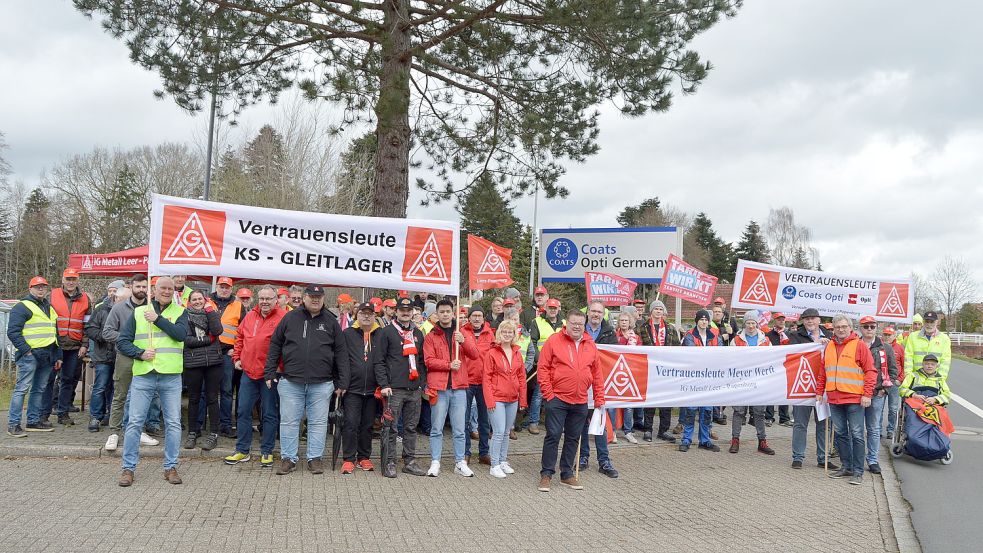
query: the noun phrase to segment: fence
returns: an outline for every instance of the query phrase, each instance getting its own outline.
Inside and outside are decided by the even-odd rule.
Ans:
[[[950,338],[952,345],[983,346],[983,334],[953,333],[947,334]]]
[[[13,360],[14,354],[14,349],[7,338],[6,334],[9,312],[12,306],[6,302],[0,301],[0,376],[7,377],[7,382],[12,382],[15,376],[15,372]]]

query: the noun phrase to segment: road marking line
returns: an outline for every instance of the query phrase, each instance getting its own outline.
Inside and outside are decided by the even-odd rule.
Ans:
[[[983,409],[980,408],[958,395],[950,392],[951,399],[955,401],[972,412],[979,417],[983,419]]]

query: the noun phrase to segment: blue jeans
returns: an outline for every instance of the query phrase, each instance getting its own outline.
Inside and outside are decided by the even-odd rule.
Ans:
[[[886,432],[892,434],[895,432],[898,413],[900,406],[899,386],[892,386],[887,389],[886,404],[887,402],[887,421]]]
[[[463,389],[437,391],[438,397],[436,404],[432,406],[431,413],[430,448],[432,461],[439,461],[442,451],[442,444],[443,430],[447,416],[450,415],[455,462],[463,461],[465,456],[465,417],[468,406],[467,402],[468,398],[467,390]]]
[[[636,410],[639,421],[643,420],[643,413],[641,409],[629,408],[623,408],[623,420],[622,429],[625,434],[633,433],[634,429],[635,412]]]
[[[509,431],[513,428],[518,408],[518,401],[508,403],[496,402],[496,408],[488,413],[490,424],[492,428],[492,433],[490,441],[490,449],[491,465],[496,466],[507,461],[507,456],[509,444]]]
[[[19,356],[16,360],[17,372],[17,379],[11,397],[9,409],[8,426],[20,425],[24,406],[24,400],[30,390],[27,413],[27,424],[37,424],[42,420],[44,391],[48,383],[50,375],[53,371],[54,348],[40,348],[32,350],[31,354]]]
[[[699,412],[699,444],[703,445],[712,443],[710,436],[713,414],[713,407],[686,407],[680,409],[680,421],[683,426],[682,438],[680,444],[687,445],[691,444],[696,422],[694,422]]]
[[[866,461],[868,466],[872,464],[878,464],[878,453],[880,445],[881,427],[884,407],[887,396],[875,394],[872,398],[871,406],[864,409],[864,413],[866,429]]]
[[[834,427],[836,444],[844,470],[850,471],[855,475],[862,476],[864,469],[864,455],[865,451],[864,434],[865,419],[863,407],[858,403],[856,404],[830,404],[831,417]]]
[[[295,383],[284,377],[279,380],[277,388],[280,401],[280,424],[281,458],[290,460],[296,463],[298,459],[299,435],[300,422],[307,410],[307,445],[306,454],[309,461],[323,456],[327,430],[327,422],[330,400],[334,390],[333,382],[327,382],[312,384]]]
[[[478,420],[476,404],[476,400],[472,398],[468,411],[469,415],[466,422],[466,432],[469,434],[477,429],[478,425]]]
[[[272,389],[268,388],[264,379],[254,380],[245,375],[240,379],[237,412],[237,437],[236,450],[245,454],[249,453],[253,438],[252,412],[257,400],[260,401],[261,408],[262,432],[260,450],[262,455],[271,455],[274,448],[279,418],[279,410],[277,390],[277,386],[275,382]]]
[[[527,383],[527,388],[531,388],[528,411],[528,415],[521,428],[526,428],[531,424],[539,425],[543,400],[542,394],[536,378],[534,378]]]
[[[815,416],[815,407],[807,405],[794,405],[792,409],[792,413],[794,421],[793,425],[792,444],[792,455],[793,461],[803,461],[805,454],[808,424],[811,418]],[[825,462],[826,448],[826,421],[820,421],[816,420],[817,463],[821,464]]]
[[[163,469],[167,470],[177,466],[181,437],[181,402],[182,380],[180,374],[161,374],[154,371],[144,375],[134,376],[129,389],[130,415],[126,424],[123,452],[122,469],[133,471],[139,461],[140,437],[147,415],[155,396],[159,395],[163,414],[165,434]]]
[[[467,408],[468,412],[465,417],[470,417],[471,405],[472,400],[476,400],[479,438],[479,456],[487,456],[489,453],[489,443],[490,429],[487,408],[484,402],[483,387],[480,385],[470,385],[467,391]],[[468,434],[465,441],[465,455],[471,455],[471,440]]]
[[[107,399],[107,392],[111,392],[109,396],[111,402],[111,393],[113,369],[113,364],[105,363],[101,363],[94,366],[94,377],[90,402],[90,418],[102,421],[101,420],[109,415],[110,402]]]
[[[54,412],[58,415],[63,415],[68,413],[73,404],[76,388],[79,381],[82,364],[79,358],[79,349],[74,350],[62,350],[62,366],[60,370],[60,385],[58,389],[57,405]]]

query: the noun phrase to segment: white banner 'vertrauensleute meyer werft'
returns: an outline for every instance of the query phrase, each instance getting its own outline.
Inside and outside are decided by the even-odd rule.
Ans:
[[[654,347],[598,345],[600,366],[604,381],[606,407],[683,407],[729,405],[810,405],[815,404],[817,373],[822,367],[822,344],[804,344],[800,345],[769,347]]]
[[[273,209],[154,195],[152,203],[149,270],[152,275],[193,274],[389,289],[406,289],[453,295],[459,294],[459,226],[456,222],[352,216]]]
[[[841,313],[856,319],[865,316],[872,316],[881,321],[909,322],[913,319],[914,287],[909,278],[886,279],[840,275],[804,269],[799,269],[739,260],[733,289],[732,306],[738,308],[800,313],[809,308],[816,308],[821,315],[832,316]]]

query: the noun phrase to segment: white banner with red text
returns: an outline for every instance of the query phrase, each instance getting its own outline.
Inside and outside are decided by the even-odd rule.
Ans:
[[[457,222],[355,216],[283,210],[154,195],[152,200],[149,271],[153,275],[190,274],[390,289],[407,289],[440,294],[458,295],[459,291],[459,226]]]
[[[816,308],[822,316],[833,316],[840,313],[856,319],[865,316],[872,316],[879,321],[911,322],[913,316],[914,288],[909,278],[884,279],[841,275],[804,269],[799,269],[739,260],[733,290],[732,307],[774,311],[785,313],[800,313],[809,308]]]
[[[773,405],[814,405],[816,394],[817,371],[822,369],[822,344],[803,344],[788,346],[762,347],[665,347],[598,345],[599,363],[603,377],[606,408]]]

